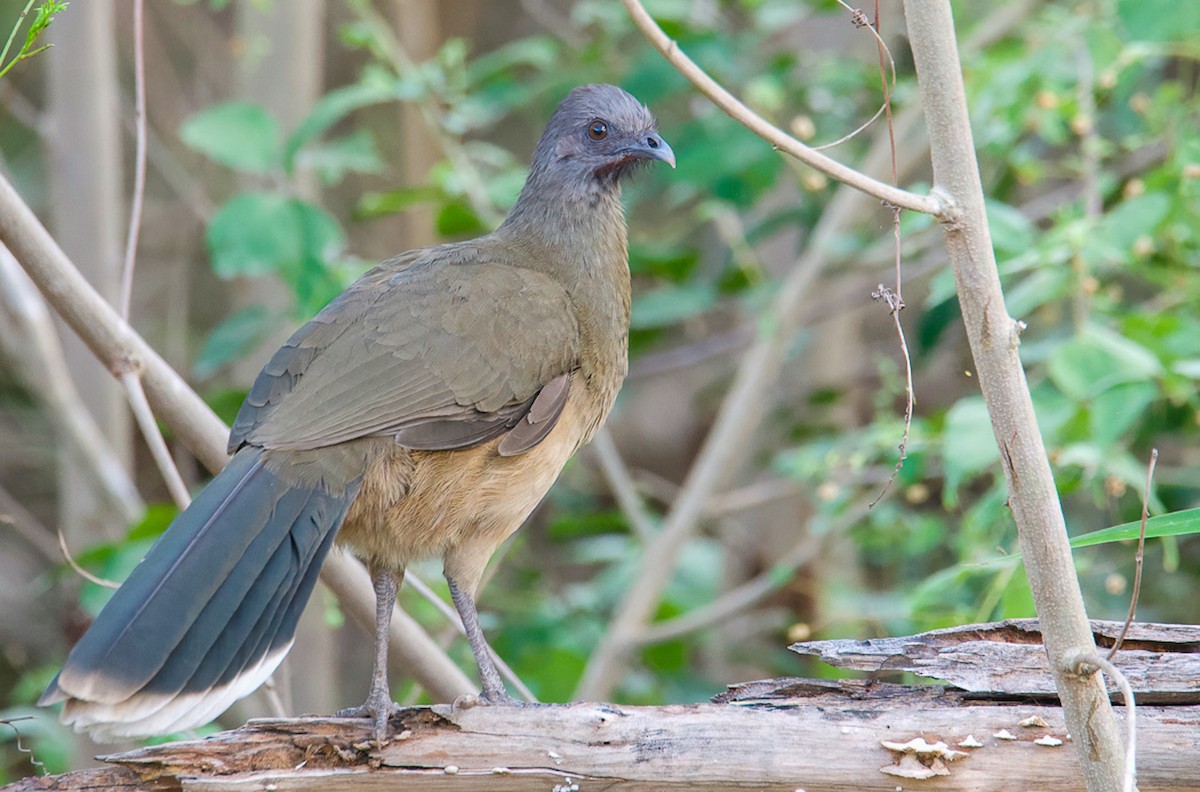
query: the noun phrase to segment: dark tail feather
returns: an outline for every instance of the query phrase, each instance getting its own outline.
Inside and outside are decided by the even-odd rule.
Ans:
[[[356,481],[331,494],[324,485],[292,486],[265,466],[259,449],[246,448],[203,490],[190,507],[177,518],[108,603],[68,657],[66,665],[42,696],[41,705],[66,700],[62,719],[101,738],[158,734],[204,724],[261,684],[280,663],[291,643],[298,618],[310,595],[323,560],[358,488]]]

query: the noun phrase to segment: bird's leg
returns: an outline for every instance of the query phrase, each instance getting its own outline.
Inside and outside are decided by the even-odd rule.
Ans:
[[[371,572],[376,598],[375,646],[373,675],[369,693],[364,705],[337,712],[338,717],[368,717],[373,719],[375,741],[381,745],[386,737],[389,717],[401,708],[391,699],[388,681],[388,648],[391,619],[399,583],[395,574],[389,570],[372,569]]]
[[[459,614],[464,626],[467,638],[475,658],[479,671],[482,684],[481,701],[492,704],[519,704],[520,702],[509,695],[502,681],[479,623],[478,615],[473,597],[459,588],[453,579],[446,577],[452,600]]]

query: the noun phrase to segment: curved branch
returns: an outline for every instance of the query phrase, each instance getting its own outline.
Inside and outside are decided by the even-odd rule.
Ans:
[[[936,195],[921,195],[904,190],[872,178],[813,149],[762,118],[721,86],[683,52],[676,43],[656,23],[638,0],[622,0],[636,26],[665,58],[684,76],[724,112],[779,150],[822,172],[836,180],[892,205],[924,213],[942,219],[950,207]]]

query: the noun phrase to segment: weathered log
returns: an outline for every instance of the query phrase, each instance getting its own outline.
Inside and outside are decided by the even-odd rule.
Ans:
[[[392,720],[395,737],[379,750],[371,744],[366,721],[324,718],[260,721],[201,740],[172,743],[102,758],[113,767],[17,782],[5,791],[113,789],[123,792],[170,790],[217,792],[317,790],[454,790],[596,792],[600,790],[858,790],[935,789],[939,790],[1084,789],[1075,753],[1070,750],[1061,708],[1045,703],[970,700],[963,692],[855,681],[837,682],[785,679],[740,684],[708,704],[650,707],[585,704],[514,707],[427,707],[406,709]],[[1138,707],[1139,787],[1142,791],[1200,789],[1200,705]]]
[[[995,623],[968,625],[932,631],[913,636],[802,642],[791,645],[791,651],[816,656],[835,667],[877,673],[907,671],[985,695],[1055,696],[1055,691],[1036,619],[1016,619]],[[1113,661],[1130,682],[1139,703],[1200,703],[1200,625],[1133,623]],[[1110,648],[1123,627],[1123,622],[1093,620],[1091,624],[1098,648]]]

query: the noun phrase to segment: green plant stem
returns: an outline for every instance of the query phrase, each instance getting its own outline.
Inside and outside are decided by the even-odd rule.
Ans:
[[[3,49],[0,53],[0,64],[2,64],[7,57],[12,45],[21,26],[24,22],[33,6],[36,0],[28,0],[18,19],[10,33]],[[12,61],[0,70],[0,79],[18,62],[22,59],[20,52]]]

